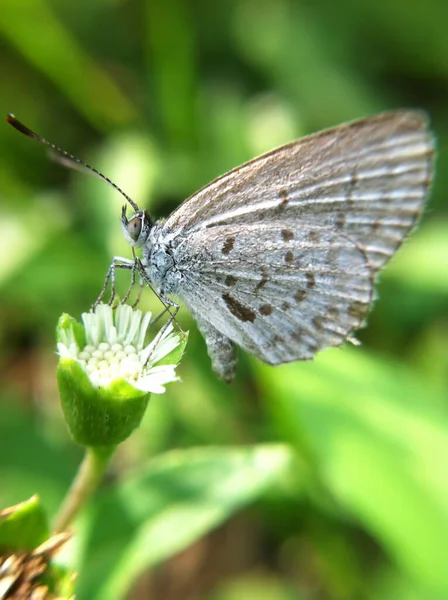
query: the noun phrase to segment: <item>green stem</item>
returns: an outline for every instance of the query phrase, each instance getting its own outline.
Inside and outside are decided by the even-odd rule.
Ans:
[[[86,452],[77,474],[60,507],[54,520],[53,529],[55,533],[64,532],[80,510],[89,500],[100,483],[112,455],[116,447],[98,448],[86,448]]]

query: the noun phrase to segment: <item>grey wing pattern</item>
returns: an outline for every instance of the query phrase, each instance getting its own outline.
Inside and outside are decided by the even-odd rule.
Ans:
[[[424,114],[417,111],[395,111],[368,118],[315,134],[272,151],[245,164],[217,179],[185,201],[165,222],[165,229],[171,238],[188,235],[203,228],[259,222],[273,223],[278,218],[294,230],[302,223],[310,227],[326,227],[346,235],[365,252],[372,270],[378,271],[394,253],[414,224],[421,211],[431,178],[434,143]]]
[[[276,364],[310,358],[322,348],[343,344],[350,332],[361,325],[371,305],[373,290],[373,275],[364,251],[347,236],[337,234],[327,227],[322,227],[318,230],[305,224],[292,230],[285,228],[281,221],[268,224],[223,225],[191,233],[185,242],[188,246],[188,253],[180,247],[176,263],[183,276],[182,292],[178,294],[201,324],[210,324],[226,337],[267,363]]]

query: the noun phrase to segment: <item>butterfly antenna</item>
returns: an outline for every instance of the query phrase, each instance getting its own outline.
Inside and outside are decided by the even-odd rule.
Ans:
[[[6,121],[21,133],[37,141],[50,148],[58,153],[92,172],[110,185],[123,196],[134,210],[136,212],[140,209],[137,205],[121,188],[95,168],[66,151],[38,135],[18,120],[13,114],[6,115]]]

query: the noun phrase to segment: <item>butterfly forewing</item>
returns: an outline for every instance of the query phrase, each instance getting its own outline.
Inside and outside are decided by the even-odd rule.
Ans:
[[[424,114],[413,111],[397,111],[351,123],[307,137],[255,159],[217,179],[194,195],[170,216],[165,225],[166,229],[175,235],[187,236],[189,232],[224,224],[269,223],[277,219],[293,230],[304,224],[327,227],[347,235],[365,251],[372,269],[377,270],[383,266],[398,247],[420,214],[431,178],[433,143]]]

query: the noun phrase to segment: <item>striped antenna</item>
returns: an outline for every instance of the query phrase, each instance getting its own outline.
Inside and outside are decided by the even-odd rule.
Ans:
[[[6,121],[21,133],[41,143],[77,164],[87,169],[105,181],[123,196],[131,206],[135,212],[139,211],[139,208],[135,202],[117,185],[99,171],[87,163],[83,161],[40,136],[27,127],[16,118],[13,114],[6,115]]]

